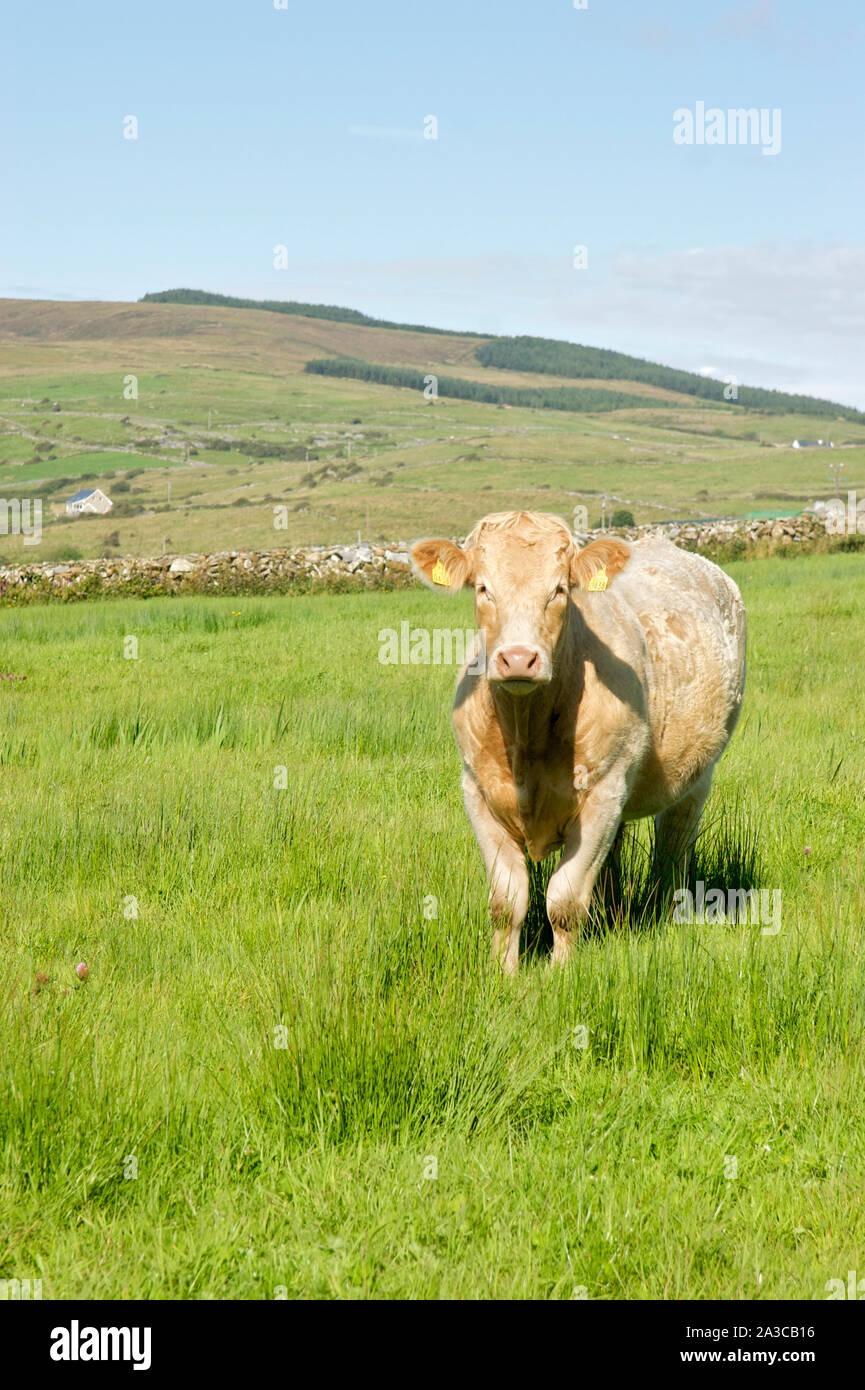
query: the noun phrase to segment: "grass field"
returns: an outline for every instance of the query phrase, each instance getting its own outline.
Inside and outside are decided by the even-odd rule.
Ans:
[[[44,496],[42,544],[24,548],[21,537],[0,535],[0,561],[56,559],[73,547],[83,555],[147,555],[314,543],[393,542],[430,534],[464,535],[489,510],[535,508],[569,516],[585,506],[590,524],[622,507],[641,522],[744,514],[762,509],[796,511],[835,492],[834,467],[841,486],[865,493],[865,424],[841,419],[767,413],[667,392],[634,381],[592,383],[482,367],[473,359],[478,340],[380,329],[256,311],[168,304],[79,304],[0,300],[0,496]],[[420,391],[305,374],[306,360],[342,354],[490,383],[533,387],[600,385],[645,395],[647,406],[596,414],[513,407],[442,398],[430,404]],[[62,507],[83,476],[103,484],[115,507],[104,517],[69,519]],[[792,439],[825,437],[837,444],[835,450],[793,450]],[[274,529],[274,505],[288,507],[288,529]],[[137,398],[123,394],[134,376]]]
[[[471,625],[471,606],[423,592],[306,599],[178,599],[16,610],[3,615],[1,671],[27,679],[0,682],[0,887],[6,948],[0,1023],[6,1080],[0,1096],[0,1278],[42,1278],[44,1298],[509,1297],[824,1299],[826,1282],[862,1267],[865,1224],[863,865],[865,737],[860,718],[865,568],[857,555],[731,565],[750,614],[749,680],[742,721],[714,782],[707,837],[755,836],[760,886],[783,891],[782,930],[766,936],[756,927],[601,924],[557,975],[531,953],[514,981],[501,981],[490,965],[483,868],[462,809],[449,718],[452,669],[378,664],[380,629]]]

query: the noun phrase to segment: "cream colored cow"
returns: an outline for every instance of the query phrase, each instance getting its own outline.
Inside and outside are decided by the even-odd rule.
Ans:
[[[737,586],[715,565],[662,539],[601,539],[581,550],[559,517],[519,511],[489,516],[477,524],[462,549],[444,538],[415,542],[410,553],[416,574],[440,592],[473,587],[482,656],[462,669],[452,719],[464,765],[463,786],[466,809],[485,861],[496,955],[507,974],[518,968],[520,930],[528,908],[529,884],[524,849],[536,862],[563,846],[564,854],[549,881],[546,909],[554,932],[553,961],[565,962],[587,913],[596,877],[622,822],[654,815],[659,855],[681,866],[692,850],[715,765],[730,737],[740,713],[745,674],[745,613]]]

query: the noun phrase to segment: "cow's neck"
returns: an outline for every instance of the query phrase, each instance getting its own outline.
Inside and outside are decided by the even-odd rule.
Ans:
[[[559,681],[554,676],[553,680],[546,686],[526,695],[515,695],[491,685],[492,699],[507,747],[515,758],[543,754],[548,746],[555,719]]]
[[[573,807],[575,690],[569,691],[560,672],[548,685],[522,698],[503,691],[494,691],[491,696],[502,737],[503,751],[512,777],[517,825],[533,858],[539,860],[561,843],[562,829]]]
[[[517,811],[530,853],[536,858],[542,857],[561,839],[561,829],[573,807],[576,721],[583,690],[582,644],[579,639],[581,616],[575,612],[560,642],[551,682],[522,698],[490,685],[490,697],[502,738],[503,749],[513,780]]]
[[[565,629],[562,633],[554,664],[551,682],[527,695],[517,696],[498,685],[490,684],[489,688],[494,708],[507,746],[519,753],[545,753],[551,741],[562,736],[561,719],[579,699],[583,682],[580,635],[582,627],[582,615],[572,606]]]
[[[520,781],[520,771],[536,758],[549,753],[552,743],[572,741],[574,730],[573,719],[582,689],[582,671],[575,642],[571,641],[558,653],[551,682],[528,695],[518,696],[494,685],[489,686],[493,704],[515,777]]]

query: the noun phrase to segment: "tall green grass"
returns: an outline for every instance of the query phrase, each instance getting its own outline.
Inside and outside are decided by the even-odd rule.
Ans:
[[[0,908],[5,949],[0,994],[0,1278],[42,1278],[44,1297],[574,1297],[816,1297],[863,1258],[861,1095],[865,1002],[862,773],[865,737],[857,725],[865,577],[857,556],[833,556],[739,567],[751,627],[749,685],[741,724],[717,774],[696,866],[707,882],[782,889],[782,929],[677,924],[652,889],[647,826],[628,839],[568,970],[548,969],[541,896],[532,906],[519,978],[502,981],[491,966],[482,866],[462,809],[449,715],[453,670],[378,664],[378,631],[402,621],[451,628],[471,622],[463,606],[423,593],[289,600],[175,600],[19,610],[2,615],[2,668],[28,677],[0,688]],[[138,660],[123,659],[127,636],[138,637]]]

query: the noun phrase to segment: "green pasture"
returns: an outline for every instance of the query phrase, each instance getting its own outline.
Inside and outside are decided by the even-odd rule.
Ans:
[[[490,963],[483,868],[463,811],[449,719],[453,669],[379,664],[380,632],[400,626],[468,627],[471,604],[422,591],[299,599],[156,599],[5,610],[0,616],[0,676],[0,717],[0,898],[4,943],[0,1037],[0,1278],[41,1278],[46,1298],[826,1298],[826,1283],[864,1265],[865,924],[865,727],[860,716],[865,617],[865,565],[857,554],[734,564],[750,622],[748,689],[741,724],[719,768],[706,817],[705,863],[739,841],[753,846],[756,886],[782,892],[781,928],[682,924],[599,909],[569,968],[553,974],[536,940],[515,980],[501,980]],[[645,831],[628,850],[637,874]]]
[[[591,415],[443,399],[429,403],[419,391],[304,374],[297,364],[281,368],[276,354],[256,369],[188,362],[177,357],[187,340],[181,336],[158,342],[162,370],[138,369],[136,399],[124,399],[124,380],[136,367],[135,352],[119,345],[116,371],[81,371],[88,354],[75,344],[61,363],[53,347],[50,372],[0,377],[0,487],[11,496],[38,492],[42,479],[145,470],[128,493],[105,487],[115,505],[107,516],[82,522],[43,507],[45,558],[73,545],[84,556],[198,552],[318,543],[345,544],[361,538],[386,543],[432,534],[465,535],[479,517],[490,511],[533,508],[571,517],[583,507],[590,527],[620,508],[644,522],[777,511],[796,512],[841,488],[865,493],[865,424],[743,410],[732,404],[678,403]],[[820,433],[836,441],[836,449],[793,450],[792,440]],[[20,538],[3,538],[0,563],[25,558]],[[274,533],[273,505],[286,504],[288,527]]]

